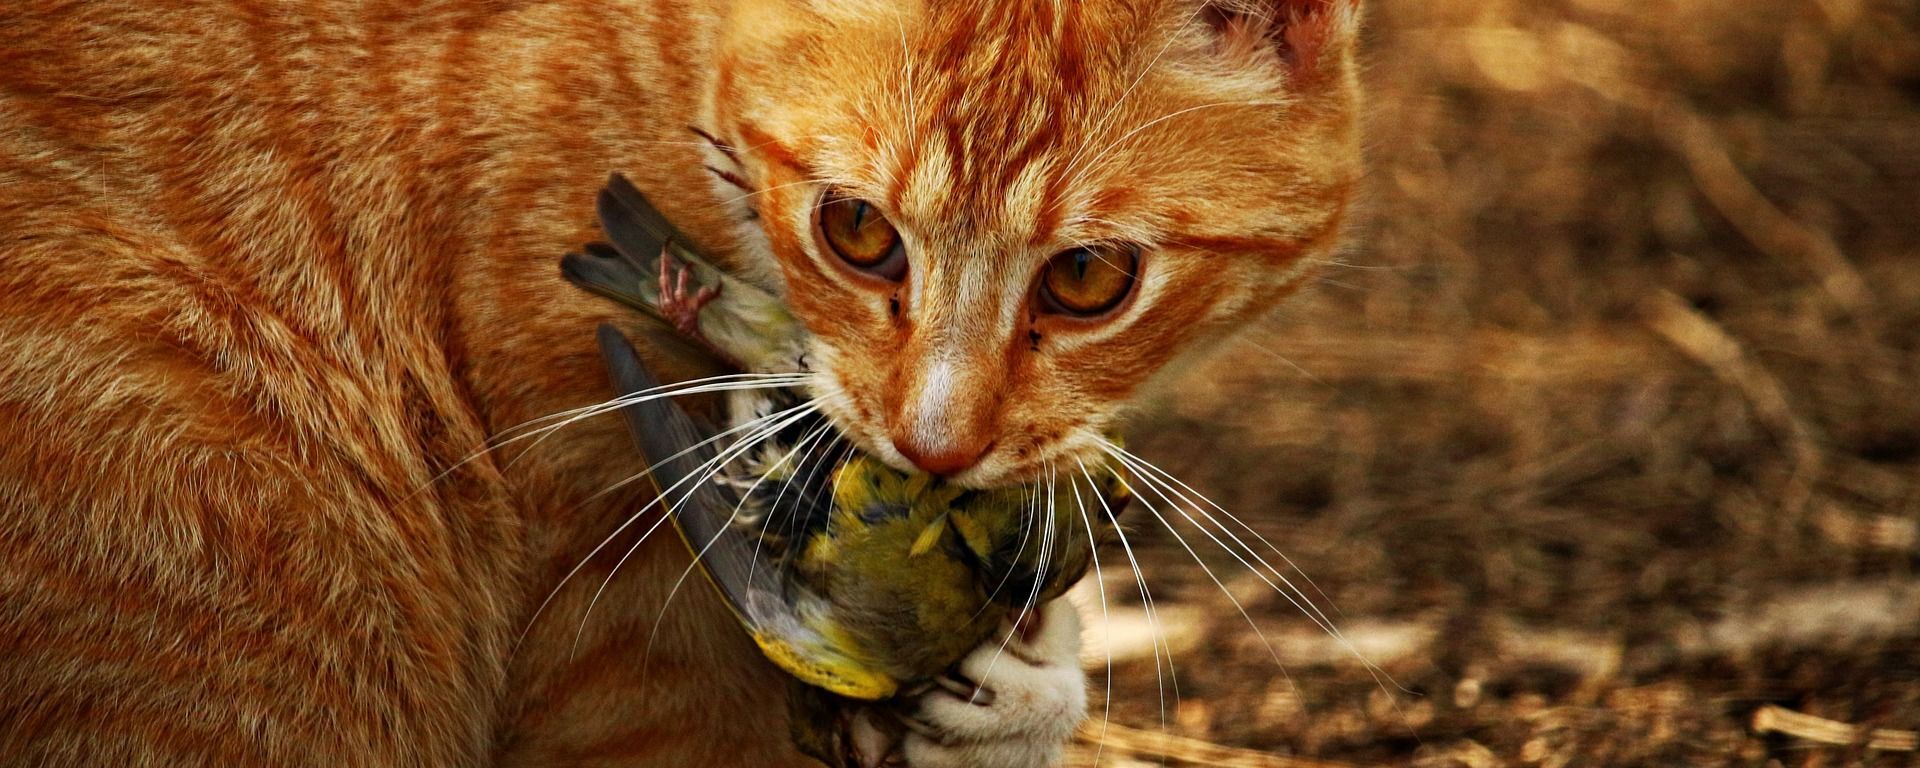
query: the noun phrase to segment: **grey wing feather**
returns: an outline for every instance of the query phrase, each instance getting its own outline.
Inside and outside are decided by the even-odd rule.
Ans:
[[[655,318],[663,318],[660,310],[659,261],[663,248],[679,241],[678,234],[636,188],[621,175],[615,173],[597,196],[596,208],[603,230],[613,244],[594,243],[586,246],[583,253],[568,253],[562,259],[562,274],[571,282],[589,291],[641,311]],[[719,277],[718,271],[683,247],[674,247],[676,257],[696,266],[696,275],[703,285],[715,285]]]
[[[596,211],[603,229],[617,252],[634,266],[640,274],[658,275],[658,259],[663,249],[671,247],[676,257],[689,265],[702,285],[718,285],[724,280],[724,272],[687,247],[688,240],[672,226],[652,203],[621,174],[614,173],[596,198]]]
[[[657,254],[667,243],[682,240],[675,229],[632,183],[619,173],[613,173],[596,199],[596,210],[603,227],[618,249],[632,257],[647,258]]]
[[[797,647],[818,647],[822,642],[786,598],[775,567],[758,549],[749,534],[729,524],[738,501],[731,490],[693,475],[719,452],[711,444],[700,445],[705,438],[691,417],[666,397],[626,406],[622,410],[634,439],[652,465],[653,478],[669,501],[676,501],[672,519],[697,554],[702,567],[750,629],[787,638]],[[602,325],[599,330],[600,346],[617,390],[624,395],[659,387],[659,383],[644,366],[627,340],[612,326]]]
[[[665,321],[658,307],[658,281],[611,248],[600,244],[593,244],[584,249],[586,253],[566,253],[561,262],[563,276],[578,287],[639,311],[657,320]]]
[[[690,248],[687,241],[625,176],[615,173],[597,197],[596,206],[601,225],[613,246],[562,263],[568,278],[601,294],[625,302],[637,296],[647,312],[659,316],[659,260],[666,249],[689,269],[699,286],[720,289],[716,300],[701,313],[700,325],[708,340],[752,370],[769,371],[798,369],[804,346],[805,331],[778,296],[723,271]],[[623,278],[632,275],[609,290],[594,286],[600,280]]]

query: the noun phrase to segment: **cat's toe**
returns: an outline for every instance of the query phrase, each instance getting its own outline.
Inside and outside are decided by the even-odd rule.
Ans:
[[[915,725],[904,735],[899,752],[916,768],[944,768],[948,766],[1004,766],[1008,768],[1036,768],[1058,764],[1070,735],[1086,715],[1086,680],[1077,663],[1080,630],[1077,610],[1063,599],[1043,607],[1039,620],[1022,627],[1025,633],[1011,633],[975,649],[958,665],[959,679],[941,682],[915,701],[909,716]]]

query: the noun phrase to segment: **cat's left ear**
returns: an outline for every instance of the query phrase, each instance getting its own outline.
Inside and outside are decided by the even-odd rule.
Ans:
[[[1221,51],[1232,58],[1279,57],[1296,87],[1309,87],[1337,79],[1350,69],[1360,29],[1361,0],[1206,0],[1201,15],[1213,28]]]

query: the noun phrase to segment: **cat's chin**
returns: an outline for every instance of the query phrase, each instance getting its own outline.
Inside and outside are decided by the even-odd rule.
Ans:
[[[991,454],[980,464],[944,478],[947,482],[977,490],[991,490],[1031,483],[1040,473],[1037,466],[1032,468],[1008,467],[997,467],[992,464],[993,458]],[[902,472],[912,474],[923,472],[887,441],[875,441],[855,440],[862,450],[879,459],[889,466]]]

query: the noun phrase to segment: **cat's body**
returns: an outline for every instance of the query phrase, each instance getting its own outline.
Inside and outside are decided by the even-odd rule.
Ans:
[[[137,756],[239,765],[477,765],[498,753],[633,760],[776,751],[783,729],[729,713],[781,710],[781,690],[747,643],[703,591],[686,589],[665,617],[649,664],[641,659],[662,600],[686,561],[678,540],[656,536],[628,561],[589,621],[583,607],[614,561],[585,570],[537,622],[531,613],[564,573],[636,507],[637,492],[585,502],[635,469],[627,438],[612,418],[583,423],[505,468],[507,454],[471,462],[434,481],[504,427],[607,396],[591,330],[616,312],[557,279],[557,254],[596,235],[591,199],[611,167],[662,190],[699,181],[692,89],[638,85],[698,76],[708,11],[671,2],[619,7],[582,3],[348,3],[299,9],[262,3],[29,3],[0,12],[0,253],[0,419],[9,426],[0,468],[0,763],[128,764]],[[660,199],[691,232],[725,233],[701,186]],[[624,26],[648,18],[679,33],[645,37]]]
[[[0,9],[0,425],[0,764],[441,765],[789,764],[781,682],[713,597],[690,581],[664,609],[689,560],[679,540],[653,536],[622,560],[643,525],[629,528],[535,616],[552,589],[643,500],[639,488],[595,498],[635,469],[617,418],[583,421],[518,458],[512,450],[460,464],[500,430],[609,395],[591,335],[599,321],[631,321],[559,279],[557,255],[596,236],[591,200],[609,170],[623,170],[708,252],[769,284],[784,279],[803,318],[850,301],[845,289],[811,288],[789,232],[755,236],[765,219],[812,204],[792,178],[809,164],[795,136],[825,122],[767,120],[778,99],[765,58],[716,56],[805,31],[784,2],[702,0],[498,2],[21,2]],[[1325,214],[1300,225],[1285,264],[1329,240],[1353,174],[1345,138],[1321,180],[1293,184],[1297,209]],[[887,6],[830,0],[839,17],[874,13],[919,51],[937,43]],[[1074,395],[1119,401],[1159,363],[1141,358],[1110,386],[1073,386]],[[859,393],[864,372],[846,335],[830,355],[841,391]],[[836,416],[866,448],[897,462],[859,404]],[[1215,327],[1253,311],[1244,296],[1215,316],[1190,308],[1184,324]],[[1116,139],[1151,118],[1125,113],[1099,136]],[[1313,0],[1269,5],[1326,15],[1352,13]],[[729,163],[722,174],[761,190],[752,201],[703,166]],[[1071,34],[1058,45],[1132,61]],[[1223,250],[1266,247],[1248,240],[1193,236]],[[1129,13],[1163,16],[1159,3],[1118,4]],[[689,129],[698,125],[734,151],[719,151]],[[962,98],[954,114],[994,109]],[[921,8],[904,18],[965,17]],[[585,608],[621,561],[589,619]],[[835,323],[809,319],[831,342]],[[763,220],[741,222],[748,201]],[[1178,346],[1170,331],[1146,340]]]

